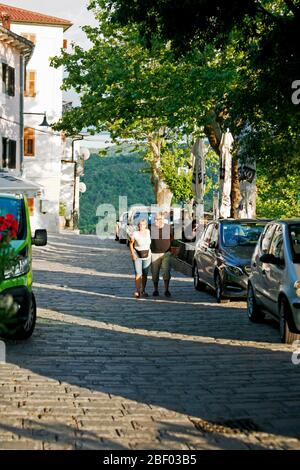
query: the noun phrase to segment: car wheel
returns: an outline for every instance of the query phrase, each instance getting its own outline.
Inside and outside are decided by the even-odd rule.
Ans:
[[[193,272],[194,286],[196,290],[201,291],[205,290],[206,286],[205,283],[201,282],[199,279],[199,273],[198,268],[196,263],[194,266]]]
[[[23,340],[28,339],[32,335],[35,328],[36,322],[36,303],[34,295],[32,293],[32,298],[30,304],[27,318],[25,322],[19,326],[15,333],[12,334],[11,338],[19,340]]]
[[[291,313],[290,308],[288,302],[285,298],[282,298],[279,303],[279,318],[280,336],[282,343],[288,344],[292,344],[295,341],[300,339],[300,334],[294,333],[293,333],[290,329],[289,321],[291,320]]]
[[[249,320],[255,323],[258,323],[264,320],[264,314],[257,303],[254,292],[254,290],[251,284],[248,285],[247,302],[247,312]]]
[[[217,303],[221,303],[223,299],[223,285],[221,277],[219,273],[216,273],[215,278],[215,296],[216,294]]]

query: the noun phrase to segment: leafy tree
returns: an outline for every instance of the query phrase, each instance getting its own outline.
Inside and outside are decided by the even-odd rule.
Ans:
[[[275,180],[270,180],[267,171],[260,171],[258,175],[257,186],[258,195],[257,200],[257,213],[259,217],[276,218],[286,218],[300,216],[300,195],[299,191],[300,183],[300,178],[299,174],[289,174],[281,177]]]
[[[151,49],[146,48],[144,40],[138,35],[137,28],[115,26],[108,21],[107,14],[100,6],[94,10],[100,25],[96,28],[86,27],[85,31],[93,45],[87,52],[75,45],[71,53],[63,51],[61,56],[53,59],[52,63],[55,67],[64,66],[67,72],[67,76],[64,81],[64,89],[74,88],[81,96],[81,105],[66,113],[55,128],[65,130],[70,134],[74,134],[85,128],[92,132],[109,131],[113,139],[131,139],[148,144],[149,160],[157,204],[171,203],[172,194],[161,176],[161,153],[169,141],[180,141],[182,134],[196,134],[215,98],[224,95],[224,84],[228,80],[229,70],[224,71],[214,59],[214,51],[208,49],[203,53],[197,50],[191,51],[185,59],[176,57],[168,44],[159,40],[153,41]],[[204,66],[209,58],[215,65],[214,71]]]
[[[267,165],[270,171],[270,177],[278,178],[292,166],[295,172],[300,171],[300,143],[299,139],[300,107],[295,106],[291,100],[293,82],[299,78],[300,58],[298,43],[298,34],[300,26],[300,0],[246,0],[242,2],[235,0],[142,0],[107,0],[106,4],[110,11],[111,22],[138,25],[140,33],[150,44],[153,39],[159,37],[171,42],[178,55],[186,54],[186,51],[198,49],[204,51],[209,46],[215,48],[217,61],[227,70],[234,67],[237,72],[227,82],[228,87],[221,99],[216,96],[207,117],[205,131],[213,148],[218,154],[221,134],[223,129],[229,126],[236,140],[236,147],[234,152],[233,179],[234,208],[238,197],[238,184],[237,159],[244,156],[256,159],[261,166]]]

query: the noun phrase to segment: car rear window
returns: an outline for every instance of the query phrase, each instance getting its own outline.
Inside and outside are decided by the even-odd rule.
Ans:
[[[255,246],[264,228],[265,224],[261,223],[222,223],[222,245],[226,247],[245,246]]]

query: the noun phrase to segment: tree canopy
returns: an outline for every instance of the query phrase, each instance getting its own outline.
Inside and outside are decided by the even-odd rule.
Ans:
[[[231,73],[222,98],[215,96],[217,105],[215,117],[223,128],[230,127],[236,138],[243,140],[240,152],[271,166],[274,174],[279,174],[292,164],[297,172],[300,168],[300,146],[299,142],[300,108],[292,102],[292,83],[299,78],[300,68],[300,54],[298,44],[298,37],[300,26],[300,4],[299,0],[212,0],[93,0],[92,5],[98,4],[108,9],[110,21],[115,24],[135,25],[150,48],[157,37],[162,38],[171,45],[177,55],[184,56],[191,51],[199,50],[203,53],[208,47],[214,49],[216,58],[215,64],[205,63],[213,71],[217,63],[225,71],[231,71],[235,68],[236,74]],[[249,132],[243,132],[246,127]]]

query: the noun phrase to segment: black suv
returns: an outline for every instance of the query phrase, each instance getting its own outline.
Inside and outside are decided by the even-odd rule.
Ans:
[[[229,298],[233,297],[244,298],[247,294],[247,290],[248,278],[251,271],[251,260],[255,246],[266,224],[270,220],[252,219],[222,219],[208,224],[200,239],[197,243],[194,256],[193,267],[194,285],[197,290],[203,290],[207,285],[211,287],[215,290],[217,301],[220,302],[224,298]]]

